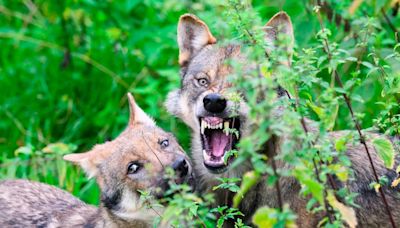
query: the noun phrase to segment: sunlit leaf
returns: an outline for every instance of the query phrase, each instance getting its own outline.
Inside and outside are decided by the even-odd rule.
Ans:
[[[251,171],[244,174],[241,185],[239,190],[235,195],[233,199],[233,207],[237,208],[245,195],[255,184],[257,184],[260,178],[260,175],[254,171]]]
[[[394,165],[395,151],[391,142],[387,139],[381,137],[377,137],[372,140],[372,142],[379,157],[384,163],[384,165],[388,168],[392,169]]]

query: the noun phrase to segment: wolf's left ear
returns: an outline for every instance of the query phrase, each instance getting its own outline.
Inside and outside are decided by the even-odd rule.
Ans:
[[[177,32],[177,38],[179,49],[179,63],[182,67],[186,66],[189,60],[200,51],[203,47],[207,45],[216,43],[216,39],[211,33],[207,25],[201,20],[195,16],[191,14],[185,14],[180,17],[178,25]]]
[[[289,16],[286,12],[282,11],[273,16],[266,24],[265,33],[266,31],[265,39],[268,46],[266,50],[269,55],[274,49],[276,49],[278,45],[278,40],[281,35],[286,36],[289,42],[281,44],[285,46],[280,46],[286,49],[288,56],[288,60],[281,63],[290,66],[293,50],[294,39],[294,35],[293,28],[291,20]]]
[[[130,93],[127,93],[128,100],[129,104],[130,114],[128,127],[134,127],[135,125],[140,123],[143,124],[151,126],[155,126],[155,124],[154,120],[145,113],[136,103],[133,97]]]

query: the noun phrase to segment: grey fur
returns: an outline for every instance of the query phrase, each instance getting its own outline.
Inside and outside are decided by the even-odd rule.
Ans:
[[[198,38],[198,33],[192,30],[197,27],[208,31],[208,26],[195,16],[186,14],[181,17],[178,27],[178,42],[180,49],[188,45],[182,42],[192,39],[204,41],[203,48],[194,49],[189,51],[185,48],[186,55],[180,56],[182,84],[178,90],[170,92],[165,104],[170,113],[174,114],[192,128],[192,154],[195,172],[203,192],[211,191],[212,187],[217,184],[216,177],[242,177],[245,172],[252,169],[248,161],[233,169],[229,169],[221,174],[213,174],[203,165],[202,146],[200,135],[200,126],[198,117],[205,114],[202,102],[204,96],[210,93],[218,93],[223,94],[226,89],[232,86],[227,83],[226,77],[231,70],[224,65],[225,60],[232,58],[242,61],[247,61],[240,52],[240,48],[236,47],[232,50],[232,46],[224,47],[219,46],[213,42],[206,42],[212,35],[205,35],[208,33],[202,33],[202,37]],[[347,154],[352,163],[355,176],[355,180],[348,185],[351,191],[360,194],[355,200],[361,208],[355,208],[359,227],[390,227],[390,223],[380,196],[374,190],[369,188],[369,184],[374,181],[370,165],[364,149],[360,144],[347,144]],[[307,200],[299,196],[300,185],[293,177],[282,177],[280,183],[284,202],[288,204],[298,214],[297,223],[298,227],[316,227],[322,215],[312,214],[306,211]],[[258,185],[248,192],[240,205],[240,209],[246,216],[246,221],[250,221],[252,215],[257,208],[266,205],[272,207],[278,206],[276,189],[267,186],[262,180]],[[272,43],[267,52],[273,51],[274,43],[277,36],[278,27],[283,27],[283,32],[293,38],[293,31],[290,18],[285,12],[279,12],[266,25],[270,27],[266,32],[266,41]],[[398,188],[384,187],[396,224],[400,224],[400,201]],[[367,141],[379,176],[386,175],[392,180],[397,175],[394,171],[386,168],[378,157],[371,143]],[[241,122],[241,136],[246,137],[251,129],[247,119],[248,109],[244,101],[239,104],[239,118]],[[226,204],[233,196],[225,191],[216,191],[217,205]],[[271,143],[276,146],[269,148],[268,154],[279,153],[284,138],[275,138]],[[204,77],[211,81],[207,89],[196,84],[196,79]],[[344,130],[330,133],[331,138],[333,142],[345,134]],[[278,161],[278,169],[286,169],[291,168]],[[188,19],[191,23],[191,30],[184,29]],[[225,118],[230,113],[223,113],[218,117]],[[290,59],[281,63],[290,66]],[[369,139],[379,135],[367,134]],[[335,180],[338,186],[345,184]],[[254,64],[245,62],[248,67]],[[288,48],[290,58],[291,44]],[[195,22],[199,25],[194,26]]]

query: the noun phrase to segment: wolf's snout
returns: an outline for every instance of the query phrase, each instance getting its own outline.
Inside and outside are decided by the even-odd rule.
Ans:
[[[211,93],[207,95],[203,98],[204,109],[205,108],[208,112],[213,113],[220,113],[224,111],[226,107],[227,103],[226,99],[221,96],[220,94],[215,93]]]
[[[178,178],[183,178],[187,176],[189,172],[189,165],[185,158],[183,157],[179,157],[172,165],[172,167],[174,170]]]

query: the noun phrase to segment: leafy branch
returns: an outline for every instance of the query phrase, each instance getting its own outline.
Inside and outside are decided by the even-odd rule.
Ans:
[[[369,162],[376,182],[379,183],[379,178],[377,174],[376,169],[369,150],[365,140],[365,137],[362,132],[359,122],[355,116],[352,105],[351,106],[351,101],[347,93],[342,93],[342,95],[349,111],[358,133],[360,142],[363,146],[368,157]],[[386,196],[382,188],[378,188],[380,193],[388,216],[392,227],[396,227],[390,208],[387,201]],[[332,59],[332,54],[329,46],[329,42],[326,36],[322,36],[324,46],[324,50],[328,57],[328,63],[330,63]],[[344,87],[340,76],[336,68],[332,70],[333,72],[335,80],[341,89],[344,89]],[[318,7],[316,11],[322,32],[326,30],[325,29]]]

